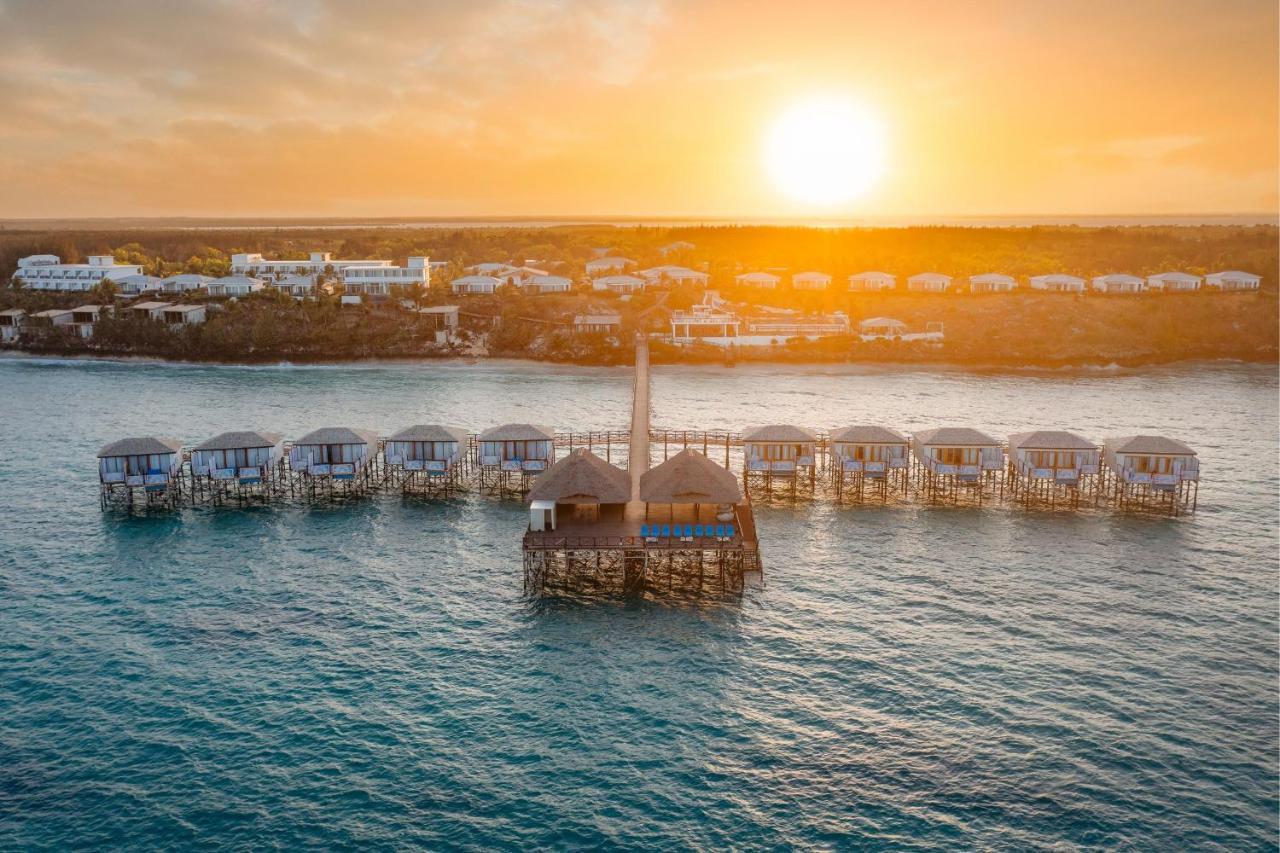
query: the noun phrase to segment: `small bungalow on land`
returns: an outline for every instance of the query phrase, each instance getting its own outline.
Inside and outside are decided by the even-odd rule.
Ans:
[[[590,277],[603,273],[619,272],[636,265],[634,261],[627,258],[616,256],[605,256],[588,260],[585,265],[585,274]]]
[[[160,280],[160,290],[166,293],[182,293],[205,288],[217,280],[213,277],[199,274],[177,274]]]
[[[93,336],[94,327],[104,312],[109,312],[111,308],[97,305],[83,305],[72,309],[72,315],[71,324],[82,338],[89,338]]]
[[[63,326],[70,325],[73,321],[73,316],[72,311],[65,309],[49,309],[43,311],[37,312],[31,315],[31,319],[35,321],[37,325],[54,326]]]
[[[164,309],[171,307],[171,303],[151,301],[144,301],[131,305],[126,309],[130,316],[141,319],[145,319],[162,320]]]
[[[291,466],[294,471],[316,477],[331,477],[336,480],[352,480],[375,461],[378,451],[378,436],[375,431],[345,427],[328,427],[315,430],[298,439],[293,444],[289,456]]]
[[[417,309],[417,313],[424,318],[424,323],[434,332],[436,344],[447,344],[453,341],[459,326],[459,306],[453,305],[426,306]]]
[[[194,304],[176,304],[165,307],[162,311],[162,318],[165,323],[173,325],[197,325],[203,323],[206,318],[206,306]]]
[[[573,283],[570,278],[546,274],[531,276],[524,280],[521,288],[527,290],[541,294],[570,292]]]
[[[798,290],[806,290],[821,291],[827,289],[831,281],[832,277],[826,273],[814,271],[808,271],[792,275],[792,288]]]
[[[299,274],[295,273],[285,275],[272,282],[271,286],[276,289],[298,299],[314,296],[317,286],[318,274]]]
[[[240,275],[231,275],[220,278],[208,283],[206,288],[209,295],[216,297],[241,297],[264,289],[266,284],[263,280]]]
[[[530,530],[535,532],[554,531],[558,526],[576,521],[597,522],[605,519],[621,522],[626,504],[631,498],[631,479],[629,473],[600,458],[586,448],[578,448],[552,466],[538,478],[529,493],[530,507]]]
[[[1261,277],[1257,275],[1240,271],[1225,271],[1210,274],[1205,277],[1205,284],[1209,287],[1215,288],[1223,292],[1234,291],[1255,291],[1259,289]]]
[[[178,476],[182,467],[181,443],[171,438],[148,436],[121,439],[106,445],[98,451],[100,481],[105,497],[108,492],[117,487],[128,489],[140,487],[149,492],[163,492]]]
[[[1030,289],[1047,292],[1084,293],[1086,284],[1084,279],[1074,276],[1063,274],[1049,274],[1029,277]]]
[[[618,333],[621,329],[622,319],[620,313],[608,311],[591,311],[593,312],[574,315],[572,330],[578,334],[594,333]]]
[[[508,263],[492,262],[485,262],[476,264],[466,268],[467,272],[472,274],[486,276],[495,276],[507,273],[517,268]]]
[[[969,276],[970,292],[974,294],[985,293],[1005,293],[1014,291],[1017,287],[1017,282],[1012,276],[994,273]]]
[[[945,293],[949,291],[952,283],[952,277],[941,273],[926,272],[914,275],[908,278],[908,288],[909,292],[926,293]]]
[[[451,289],[454,295],[493,295],[502,282],[497,278],[489,275],[476,274],[461,277],[451,282]]]
[[[683,284],[706,285],[710,278],[708,274],[677,265],[663,265],[639,271],[638,274],[652,284]]]
[[[877,292],[896,289],[896,276],[887,273],[875,271],[868,271],[848,276],[848,292]]]
[[[1127,274],[1108,274],[1092,278],[1092,287],[1095,292],[1110,295],[1116,295],[1139,294],[1145,292],[1147,284],[1146,280],[1139,277]]]
[[[696,248],[695,244],[685,241],[675,241],[658,249],[659,253],[664,256],[674,253],[686,251],[691,251]]]
[[[749,272],[741,274],[735,276],[735,282],[738,286],[745,287],[752,287],[760,289],[776,289],[781,280],[779,276],[766,272]]]
[[[1181,272],[1167,272],[1147,277],[1147,290],[1166,293],[1175,292],[1195,292],[1200,289],[1202,281],[1200,277]]]
[[[124,276],[119,279],[112,279],[119,288],[120,292],[127,295],[135,295],[162,290],[162,281],[159,277],[142,274]]]
[[[24,309],[13,308],[0,311],[0,343],[13,341],[18,337],[21,327],[26,316]]]
[[[864,342],[868,342],[880,340],[895,341],[901,340],[907,333],[907,326],[903,321],[885,317],[873,317],[860,321],[859,326],[859,335]]]
[[[621,274],[604,276],[594,279],[592,283],[593,289],[597,291],[607,291],[620,294],[627,294],[642,290],[648,283],[646,279],[632,275]]]
[[[521,289],[534,279],[549,276],[549,272],[544,269],[527,266],[514,266],[490,274],[502,283],[511,285]]]
[[[205,476],[214,481],[234,481],[246,485],[255,485],[268,478],[281,461],[283,454],[283,436],[278,433],[262,431],[226,431],[194,447],[191,455],[192,473],[198,476]]]

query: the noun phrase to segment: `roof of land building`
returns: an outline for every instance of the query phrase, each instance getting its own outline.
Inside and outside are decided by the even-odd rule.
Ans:
[[[1120,453],[1143,454],[1189,455],[1196,455],[1195,451],[1183,442],[1168,437],[1152,435],[1135,435],[1129,436],[1109,438],[1105,440],[1105,445],[1114,452]]]
[[[607,462],[585,448],[579,448],[557,462],[539,476],[529,494],[529,500],[548,500],[560,503],[585,504],[614,504],[625,503],[630,500],[631,490],[630,476],[627,472]]]
[[[468,431],[462,428],[436,424],[420,424],[407,427],[390,436],[390,441],[439,442],[451,442],[466,443],[470,437]]]
[[[688,447],[642,475],[640,481],[640,499],[648,503],[671,504],[703,503],[708,504],[736,504],[742,500],[742,495],[736,476],[695,450]]]
[[[377,431],[345,427],[325,427],[313,431],[294,441],[295,445],[352,444],[367,444],[377,441]]]
[[[1072,450],[1095,450],[1096,446],[1094,442],[1077,434],[1068,431],[1054,430],[1040,430],[1009,435],[1009,447],[1019,449]]]
[[[133,437],[121,439],[103,446],[98,453],[98,458],[125,456],[134,456],[175,453],[181,450],[181,443],[175,439],[155,436]]]
[[[835,430],[831,434],[831,440],[837,442],[871,444],[906,444],[908,440],[905,436],[890,428],[874,425],[854,425]]]
[[[479,437],[480,441],[525,441],[554,440],[554,430],[550,427],[525,423],[510,423],[491,428],[481,433]]]
[[[1000,442],[976,429],[960,427],[944,427],[925,430],[914,433],[916,443],[923,446],[927,445],[942,446],[999,446]]]
[[[230,431],[222,433],[207,440],[192,449],[199,451],[208,450],[226,450],[271,447],[280,443],[283,437],[280,433],[260,431]]]
[[[816,435],[812,432],[799,426],[783,424],[772,424],[743,429],[742,435],[743,441],[760,442],[796,442],[800,443],[816,441]]]

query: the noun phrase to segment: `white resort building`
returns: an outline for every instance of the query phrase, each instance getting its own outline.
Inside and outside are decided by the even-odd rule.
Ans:
[[[567,277],[546,274],[530,275],[519,286],[524,290],[540,294],[559,293],[566,293],[571,291],[573,281]]]
[[[1063,274],[1048,274],[1029,277],[1029,282],[1031,289],[1046,292],[1083,293],[1087,287],[1084,279],[1074,276]]]
[[[231,274],[259,278],[269,278],[274,279],[293,274],[307,275],[326,274],[339,274],[348,267],[391,266],[391,261],[383,260],[357,259],[335,260],[330,252],[310,252],[307,260],[298,259],[288,260],[264,259],[263,255],[256,253],[238,253],[231,255]]]
[[[908,278],[908,291],[919,293],[945,293],[949,291],[952,283],[952,277],[941,273],[926,272],[914,275]]]
[[[735,283],[739,286],[748,287],[752,287],[760,289],[776,289],[781,280],[779,276],[766,272],[750,272],[741,274],[735,276]]]
[[[345,293],[356,295],[378,297],[388,296],[400,290],[406,290],[416,286],[425,287],[429,286],[429,259],[425,256],[410,256],[406,266],[396,266],[389,262],[357,263],[342,266],[338,273]]]
[[[1147,290],[1166,293],[1175,292],[1195,292],[1200,289],[1202,281],[1200,277],[1181,272],[1167,272],[1147,277]]]
[[[1120,295],[1139,294],[1145,292],[1147,285],[1146,280],[1134,275],[1116,273],[1099,276],[1092,278],[1092,289],[1096,292],[1109,295]]]
[[[28,288],[36,290],[75,291],[89,291],[105,279],[115,282],[122,278],[143,274],[141,265],[115,263],[113,255],[92,255],[82,264],[62,263],[60,257],[55,255],[34,255],[20,258],[13,279]]]
[[[989,293],[1005,293],[1014,291],[1017,287],[1017,282],[1012,276],[995,273],[969,276],[969,289],[972,294]]]
[[[693,305],[689,311],[679,310],[674,311],[671,316],[672,340],[676,343],[691,343],[697,341],[720,345],[738,343],[741,322],[737,315],[723,308],[719,296],[708,290],[702,303]]]
[[[819,291],[826,290],[830,284],[832,277],[825,273],[814,271],[807,271],[792,275],[792,287],[796,290],[804,290]]]
[[[648,283],[646,279],[632,275],[620,274],[618,275],[611,275],[595,278],[592,282],[593,289],[597,291],[607,291],[620,294],[627,294],[642,290]]]
[[[572,328],[575,333],[596,333],[615,334],[621,330],[622,321],[620,313],[604,310],[594,310],[587,313],[574,315]]]
[[[632,266],[637,265],[630,259],[617,256],[605,256],[588,260],[585,265],[585,272],[588,277],[592,277],[602,273],[621,272]]]
[[[160,290],[165,293],[183,293],[195,290],[207,288],[210,284],[217,280],[213,277],[200,274],[179,274],[160,279]]]
[[[868,271],[848,276],[848,292],[877,292],[896,289],[896,276],[887,273],[875,271]]]
[[[205,286],[209,296],[216,297],[239,297],[263,290],[267,286],[263,280],[240,275],[232,275],[212,280]]]
[[[1205,277],[1205,285],[1223,292],[1236,291],[1255,291],[1260,288],[1261,276],[1241,271],[1224,271],[1210,274]]]
[[[139,295],[145,293],[161,291],[162,287],[162,279],[144,274],[126,276],[112,280],[119,288],[121,294],[128,295]]]
[[[652,284],[683,284],[706,285],[710,278],[708,274],[677,265],[664,265],[639,271],[637,274],[644,278]]]

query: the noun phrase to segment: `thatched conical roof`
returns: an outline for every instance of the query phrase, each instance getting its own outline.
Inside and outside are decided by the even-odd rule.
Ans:
[[[631,480],[627,472],[607,462],[584,448],[579,448],[555,463],[537,478],[528,499],[570,504],[617,504],[629,502],[631,493]]]
[[[742,496],[737,479],[732,473],[693,449],[686,449],[640,476],[640,499],[648,503],[673,504],[705,503],[710,504],[735,504],[741,502]]]

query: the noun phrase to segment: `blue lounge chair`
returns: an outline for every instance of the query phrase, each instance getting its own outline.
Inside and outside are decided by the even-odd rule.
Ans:
[[[693,535],[697,538],[702,538],[704,534],[704,529],[702,525],[698,524],[699,525],[694,525],[694,533]]]
[[[689,524],[685,524],[683,532],[684,538],[688,539],[693,537],[693,527]]]
[[[715,527],[715,534],[714,534],[717,538],[722,539],[725,537],[725,532],[724,525],[718,524]]]
[[[644,538],[648,538],[648,524],[642,524],[640,528],[640,537]]]
[[[727,524],[726,527],[726,536],[729,538],[733,538],[735,534],[735,529],[733,524]]]
[[[661,536],[664,538],[670,538],[671,534],[669,525],[663,524],[661,530]]]

